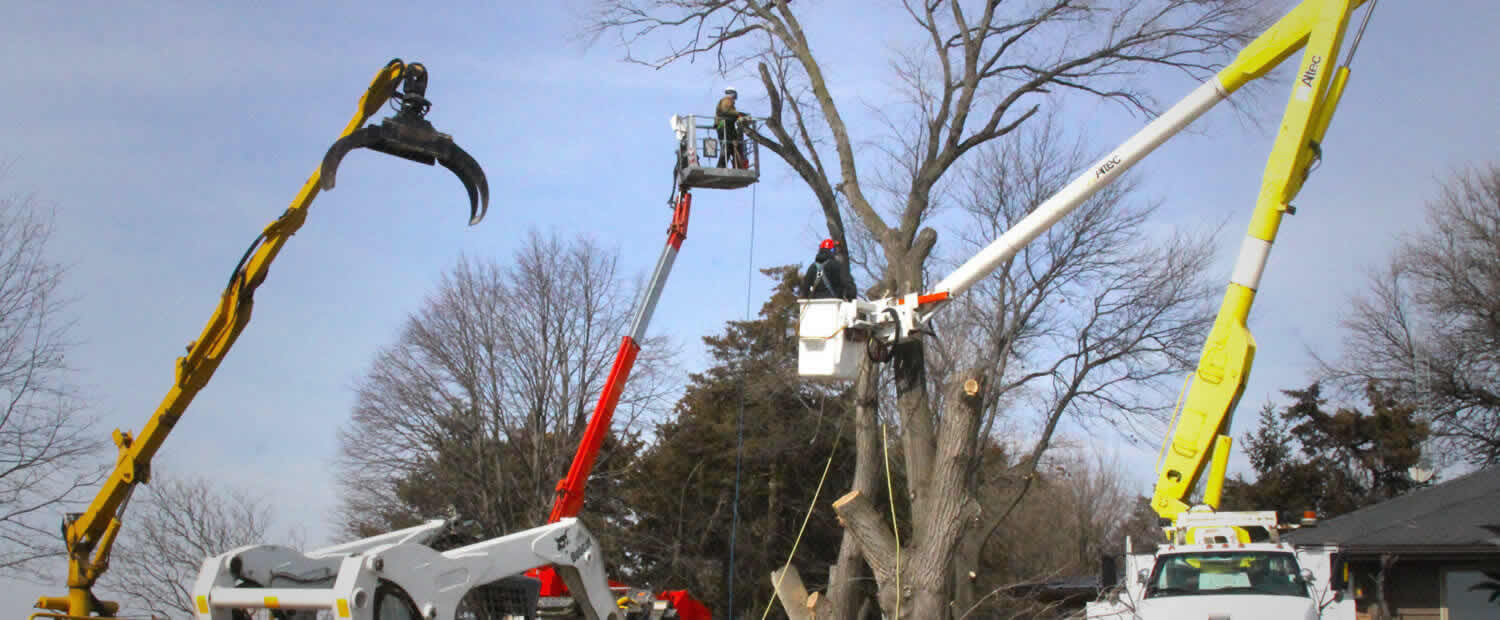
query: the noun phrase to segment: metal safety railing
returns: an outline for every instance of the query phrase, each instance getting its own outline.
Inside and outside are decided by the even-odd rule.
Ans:
[[[679,142],[677,163],[679,183],[688,186],[728,189],[743,187],[758,181],[760,170],[759,144],[748,135],[755,125],[753,120],[746,116],[732,125],[720,122],[715,116],[680,115],[672,117],[672,126]]]

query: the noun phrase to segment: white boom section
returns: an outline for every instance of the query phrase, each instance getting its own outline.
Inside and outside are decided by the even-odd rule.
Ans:
[[[1216,76],[1212,77],[1162,115],[1135,134],[1113,152],[1096,163],[981,251],[936,285],[932,292],[958,295],[989,275],[1001,264],[1012,257],[1023,247],[1117,178],[1168,139],[1175,135],[1229,95]]]
[[[918,330],[939,304],[921,301],[932,296],[936,302],[956,297],[983,279],[1021,249],[1165,142],[1230,95],[1216,75],[1202,84],[1158,118],[1148,124],[1105,158],[1101,159],[956,270],[925,295],[909,294],[903,297],[870,301],[836,302],[821,300],[804,301],[800,306],[799,341],[799,376],[812,379],[851,380],[857,374],[857,360],[865,353],[866,341],[850,339],[848,331],[868,330],[881,340],[902,340]]]
[[[664,285],[673,267],[679,249],[670,242],[665,245],[650,279],[646,295],[642,302],[637,308],[631,322],[629,334],[632,340],[638,343],[644,340],[647,328],[664,289]]]
[[[305,554],[283,547],[268,545],[247,546],[204,560],[192,592],[198,620],[232,620],[235,610],[274,609],[293,612],[293,618],[312,618],[311,612],[327,611],[333,618],[361,620],[417,620],[455,620],[459,604],[471,590],[546,564],[555,566],[587,619],[604,620],[621,617],[606,580],[600,550],[595,538],[574,518],[442,552],[423,545],[448,526],[443,520]]]

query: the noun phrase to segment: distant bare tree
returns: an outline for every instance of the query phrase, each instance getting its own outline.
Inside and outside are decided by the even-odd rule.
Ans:
[[[1385,269],[1371,276],[1370,289],[1354,298],[1344,329],[1343,359],[1323,364],[1325,371],[1353,393],[1360,393],[1373,380],[1386,395],[1416,405],[1430,422],[1433,436],[1450,447],[1449,451],[1429,450],[1428,454],[1447,452],[1472,465],[1500,465],[1500,165],[1493,165],[1457,172],[1444,186],[1439,196],[1427,205],[1427,229],[1408,236]]]
[[[1000,533],[989,541],[987,556],[1003,567],[1002,580],[1025,580],[1037,578],[1051,572],[1072,576],[1097,572],[1099,557],[1104,554],[1121,552],[1127,535],[1139,540],[1154,533],[1140,530],[1134,519],[1144,497],[1132,489],[1133,479],[1118,458],[1095,452],[1074,445],[1058,447],[1037,472],[1036,501],[1024,503],[1012,513],[1013,520],[1003,525]],[[1149,528],[1159,535],[1153,515]],[[993,553],[1004,549],[1017,550],[1013,552]]]
[[[1036,473],[1030,500],[1019,505],[984,545],[978,572],[967,576],[979,595],[963,615],[970,617],[1003,619],[1047,617],[1047,605],[1027,595],[1033,585],[1055,579],[1098,574],[1100,556],[1121,554],[1126,535],[1139,544],[1159,539],[1155,513],[1149,509],[1149,499],[1131,491],[1132,479],[1117,458],[1080,447],[1074,442],[1060,441]],[[1005,509],[1008,497],[995,497],[1003,503],[997,509]]]
[[[145,496],[135,499],[132,518],[124,527],[111,561],[111,569],[105,576],[101,589],[123,595],[122,608],[146,613],[159,617],[188,619],[196,615],[190,590],[202,563],[207,558],[247,544],[282,544],[296,547],[301,534],[288,534],[272,540],[272,507],[261,497],[239,489],[227,488],[219,481],[190,477],[178,479],[165,478],[156,470],[151,482],[144,486]]]
[[[861,132],[847,115],[849,101],[835,96],[837,78],[823,62],[791,2],[780,0],[601,0],[594,21],[594,34],[619,34],[630,60],[656,66],[703,57],[716,59],[721,72],[741,74],[754,65],[769,102],[769,114],[753,137],[792,168],[817,198],[831,238],[846,241],[845,215],[852,216],[872,244],[870,295],[883,296],[921,292],[938,235],[930,226],[959,162],[980,156],[982,146],[1010,135],[1055,102],[1046,93],[1065,92],[1119,102],[1132,110],[1153,108],[1151,96],[1128,78],[1146,69],[1161,68],[1203,77],[1243,39],[1260,3],[1241,0],[1146,0],[1009,2],[903,1],[915,44],[888,61],[899,99],[881,107],[879,127]],[[1072,300],[1078,346],[1051,360],[1035,357],[1029,370],[1010,375],[991,366],[957,367],[946,390],[930,379],[924,342],[904,343],[891,352],[896,408],[914,522],[898,564],[889,524],[869,501],[844,501],[838,511],[849,526],[837,574],[853,578],[862,555],[880,589],[880,607],[890,616],[938,618],[949,617],[954,596],[954,554],[980,523],[974,464],[987,413],[1016,378],[1033,373],[1062,392],[1046,392],[1054,406],[1070,410],[1086,403],[1065,395],[1083,393],[1100,406],[1126,382],[1151,373],[1166,350],[1153,333],[1180,318],[1151,308],[1175,310],[1172,272],[1185,273],[1194,260],[1180,261],[1168,247],[1116,259],[1140,272],[1115,271],[1088,293],[1051,295]],[[874,497],[879,474],[876,381],[865,378],[856,384],[857,465],[851,498]],[[832,587],[827,598],[830,617],[851,618],[860,603],[851,589]],[[1137,311],[1125,301],[1133,295],[1154,304]],[[1010,312],[1011,296],[1004,295],[996,314]],[[884,166],[885,176],[869,174],[871,166]],[[880,33],[882,42],[902,37]],[[1149,350],[1137,359],[1135,346]]]
[[[65,270],[47,257],[47,246],[52,235],[52,215],[33,196],[0,196],[0,573],[34,569],[35,560],[61,556],[64,550],[58,527],[62,512],[74,508],[81,492],[101,480],[102,471],[92,457],[100,443],[90,436],[91,427],[70,379],[72,371],[67,362],[69,324],[62,315],[63,302],[58,293]]]
[[[455,510],[491,536],[543,524],[553,503],[556,483],[563,477],[594,407],[633,309],[634,291],[616,271],[616,254],[583,239],[569,243],[532,234],[508,264],[462,259],[442,281],[422,309],[408,320],[397,343],[380,351],[360,386],[353,416],[340,433],[341,525],[353,534],[370,534]],[[663,341],[646,341],[614,419],[615,429],[625,429],[658,404],[665,390]],[[607,440],[594,474],[590,504],[604,494],[597,486],[612,480],[610,455],[623,439]]]

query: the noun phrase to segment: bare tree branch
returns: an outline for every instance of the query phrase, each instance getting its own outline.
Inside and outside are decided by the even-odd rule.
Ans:
[[[422,311],[410,318],[397,343],[381,352],[359,387],[358,401],[350,423],[339,433],[343,526],[352,534],[367,534],[409,524],[452,507],[494,536],[544,522],[552,506],[556,484],[566,472],[628,324],[634,293],[616,272],[616,255],[582,239],[571,244],[533,234],[508,265],[463,260],[445,277]],[[671,352],[660,338],[647,339],[614,417],[613,428],[628,435],[642,416],[658,411],[669,387],[662,369]],[[612,443],[607,442],[594,477],[608,476]]]
[[[713,51],[723,74],[755,58],[772,111],[755,138],[794,169],[819,201],[830,234],[857,249],[876,296],[921,292],[938,239],[933,218],[967,188],[971,215],[1000,204],[1000,212],[971,220],[990,239],[1046,197],[1085,163],[1076,158],[996,159],[988,149],[998,141],[1053,115],[1056,90],[1118,103],[1149,114],[1155,101],[1134,78],[1146,70],[1166,69],[1205,78],[1258,20],[1258,3],[1241,0],[1131,0],[1031,2],[908,0],[902,4],[921,41],[920,51],[902,53],[894,65],[904,104],[875,113],[886,136],[858,127],[830,85],[834,78],[787,0],[600,0],[594,32],[619,33],[627,54],[651,48],[654,67]],[[936,345],[917,341],[898,344],[892,354],[893,413],[917,532],[946,532],[933,515],[950,515],[947,492],[959,492],[962,506],[974,502],[984,459],[975,438],[988,439],[1001,412],[1035,400],[1038,437],[1026,466],[1035,469],[1064,415],[1130,428],[1162,407],[1151,386],[1180,365],[1202,334],[1204,289],[1195,275],[1208,256],[1201,240],[1182,238],[1159,244],[1138,227],[1151,208],[1122,206],[1125,189],[1101,196],[957,304],[976,313],[968,318],[944,315]],[[910,574],[925,603],[901,609],[912,617],[945,617],[955,538],[934,534],[911,541],[913,555],[930,563]],[[964,440],[956,430],[969,423],[942,388],[954,371],[985,368],[982,414]],[[1026,197],[983,192],[986,175],[1026,179]],[[939,461],[962,454],[965,467],[952,471]],[[895,593],[881,592],[883,611],[894,614]],[[852,232],[843,225],[846,213],[858,224]],[[852,610],[858,606],[846,600],[834,608]],[[840,565],[839,574],[852,575],[855,567]],[[690,43],[670,40],[691,33]]]
[[[92,458],[102,443],[91,438],[92,421],[85,416],[67,361],[69,323],[61,316],[65,302],[58,296],[64,269],[47,258],[47,246],[52,234],[51,213],[32,196],[6,196],[0,199],[0,572],[36,571],[38,560],[63,556],[64,548],[56,526],[62,512],[76,510],[86,491],[101,481],[104,471]]]
[[[272,508],[263,498],[241,490],[223,487],[222,482],[193,478],[169,479],[156,470],[150,484],[143,486],[145,496],[137,499],[134,507],[135,517],[123,529],[111,562],[112,570],[105,575],[102,588],[123,595],[123,608],[166,618],[194,618],[196,611],[190,588],[204,559],[248,544],[280,544],[295,548],[300,545],[301,532],[285,532],[272,535]]]
[[[1371,275],[1369,291],[1352,299],[1349,317],[1343,322],[1344,342],[1342,359],[1323,363],[1323,371],[1347,392],[1359,393],[1373,380],[1394,398],[1417,404],[1439,442],[1447,444],[1450,450],[1431,450],[1428,454],[1453,454],[1457,460],[1477,465],[1500,464],[1500,326],[1500,250],[1500,166],[1490,165],[1456,172],[1429,206],[1427,228],[1408,236],[1386,269]]]

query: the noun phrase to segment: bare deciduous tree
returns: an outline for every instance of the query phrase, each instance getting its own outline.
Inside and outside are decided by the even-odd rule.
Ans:
[[[628,286],[616,271],[616,255],[585,240],[568,243],[532,234],[508,265],[463,259],[442,281],[423,309],[409,319],[397,343],[380,352],[360,386],[353,417],[340,433],[342,504],[340,525],[355,534],[371,534],[455,510],[491,536],[543,524],[552,505],[557,481],[564,475],[593,409],[632,311],[636,287]],[[667,354],[661,339],[647,339],[615,415],[615,429],[629,428],[636,418],[660,405],[666,378],[660,371]],[[610,480],[612,438],[597,461],[593,485]]]
[[[1146,224],[1157,207],[1132,198],[1138,191],[1133,176],[1104,189],[972,289],[944,314],[928,353],[930,382],[962,375],[969,368],[981,369],[987,380],[981,408],[973,413],[976,437],[1000,439],[1014,455],[999,468],[985,462],[987,450],[962,456],[967,468],[957,481],[975,502],[965,515],[970,524],[957,540],[953,565],[952,600],[960,609],[974,605],[978,580],[968,576],[983,572],[980,554],[999,537],[1015,534],[1007,524],[1030,491],[1065,418],[1085,428],[1117,427],[1131,437],[1156,439],[1157,422],[1167,414],[1179,373],[1186,369],[1212,323],[1208,303],[1215,289],[1202,275],[1212,255],[1210,238],[1176,235],[1163,239],[1148,234]],[[1090,160],[1079,141],[1068,144],[1050,116],[1017,132],[1011,140],[982,148],[965,170],[954,200],[967,216],[955,254],[962,258],[1002,233],[1070,180],[1073,173]],[[1055,507],[1059,498],[1046,496],[1036,500]],[[945,410],[950,405],[939,398],[932,407]]]
[[[38,559],[61,556],[64,550],[58,531],[59,512],[73,507],[81,492],[99,482],[102,472],[91,457],[101,443],[90,438],[91,425],[70,382],[71,371],[66,360],[68,324],[61,315],[63,304],[58,292],[64,270],[45,255],[52,232],[50,215],[35,198],[28,196],[0,197],[0,572],[31,569]]]
[[[1344,359],[1323,365],[1326,372],[1356,394],[1374,380],[1390,397],[1417,405],[1430,422],[1433,436],[1453,449],[1428,452],[1447,452],[1472,465],[1500,465],[1500,165],[1458,172],[1443,188],[1441,194],[1429,204],[1427,229],[1407,237],[1385,270],[1371,276],[1370,290],[1354,298],[1349,318],[1344,321]]]
[[[845,241],[844,214],[851,214],[874,248],[872,296],[921,292],[938,233],[930,227],[950,173],[988,143],[1008,135],[1036,116],[1052,91],[1068,91],[1146,110],[1153,104],[1149,95],[1126,78],[1150,67],[1177,70],[1201,77],[1244,36],[1257,3],[1236,1],[1153,0],[1009,2],[909,1],[903,3],[921,47],[893,59],[902,102],[884,107],[882,127],[859,133],[831,85],[835,81],[787,0],[605,0],[599,3],[595,34],[620,34],[631,60],[657,66],[703,55],[715,56],[723,73],[755,64],[769,102],[769,116],[753,137],[788,164],[817,197],[831,237]],[[884,612],[894,616],[898,604],[905,617],[938,618],[952,614],[954,554],[961,540],[980,529],[973,466],[987,413],[1018,376],[1037,372],[1054,390],[1047,399],[1063,409],[1078,408],[1080,394],[1108,407],[1110,387],[1141,379],[1167,351],[1153,332],[1176,320],[1156,310],[1136,310],[1126,298],[1166,302],[1175,292],[1155,286],[1175,281],[1148,256],[1121,256],[1120,261],[1153,268],[1143,273],[1114,272],[1102,292],[1084,293],[1073,313],[1077,347],[1018,375],[988,366],[954,369],[948,389],[933,389],[923,342],[902,343],[893,350],[892,372],[913,523],[898,562],[889,527],[867,500],[839,504],[849,530],[838,574],[852,578],[860,554],[873,571]],[[853,498],[874,496],[878,469],[875,428],[878,382],[865,377],[857,384],[856,427],[859,444]],[[849,618],[858,604],[851,592],[832,588],[827,598],[832,617]],[[859,172],[880,160],[890,172],[867,186]],[[1013,311],[1008,293],[996,314]],[[637,53],[669,38],[662,51]],[[1173,261],[1175,254],[1163,249],[1156,259]],[[1136,346],[1146,349],[1143,361],[1133,358]],[[856,155],[856,143],[877,145]],[[998,344],[1003,358],[1011,345]]]
[[[263,498],[242,490],[226,488],[222,482],[193,478],[174,479],[162,477],[156,470],[150,483],[144,486],[145,496],[135,500],[132,519],[123,529],[101,589],[123,595],[122,608],[167,618],[193,618],[196,612],[190,590],[204,559],[247,544],[285,544],[296,548],[300,534],[290,534],[279,540],[271,540],[273,517],[271,507]]]
[[[1130,535],[1137,544],[1158,539],[1161,535],[1147,497],[1140,496],[1131,489],[1132,479],[1117,458],[1098,452],[1091,453],[1074,442],[1060,441],[1034,474],[1036,481],[1031,495],[1036,501],[1022,502],[984,546],[978,572],[963,577],[974,582],[979,597],[958,615],[996,619],[1050,617],[1046,604],[1026,595],[1032,585],[1063,577],[1073,577],[1097,573],[1100,555],[1117,555],[1124,549],[1124,538]],[[1012,468],[1015,463],[993,463],[986,467]]]

